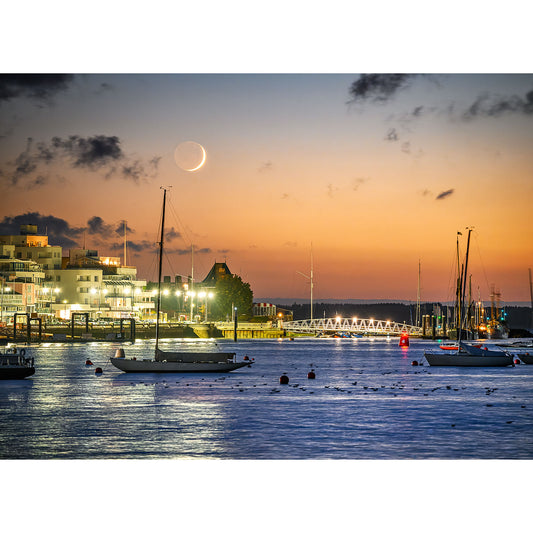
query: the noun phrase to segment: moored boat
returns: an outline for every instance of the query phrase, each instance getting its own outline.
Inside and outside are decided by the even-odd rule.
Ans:
[[[166,194],[167,190],[162,187],[164,192],[161,225],[161,232],[159,246],[159,262],[158,287],[154,359],[148,359],[126,358],[123,349],[117,350],[114,357],[109,360],[116,368],[125,372],[136,373],[150,372],[159,373],[220,372],[229,372],[245,366],[250,366],[254,362],[247,359],[241,362],[235,361],[235,353],[209,352],[210,351],[196,352],[187,351],[173,352],[160,350],[158,346],[159,340],[159,327],[161,296],[162,261],[163,253]]]
[[[15,379],[23,379],[32,375],[35,373],[34,360],[32,357],[26,357],[25,349],[12,348],[0,355],[0,379],[4,380]]]
[[[228,372],[242,367],[251,365],[252,361],[247,361],[237,362],[235,359],[235,353],[223,352],[165,352],[157,349],[154,359],[147,359],[125,358],[123,349],[119,349],[116,353],[115,357],[111,359],[112,364],[116,367],[125,372],[181,373],[198,372]]]
[[[425,352],[425,357],[430,366],[450,366],[473,367],[497,367],[514,366],[513,356],[506,352],[499,350],[490,350],[486,348],[481,348],[461,342],[459,350],[445,352]]]
[[[458,292],[461,296],[458,300],[458,317],[457,348],[445,348],[440,352],[425,352],[424,355],[430,366],[450,366],[473,367],[497,367],[514,366],[513,356],[505,351],[497,350],[490,350],[485,347],[481,348],[461,341],[463,330],[461,311],[464,307],[464,295],[466,291],[466,286],[470,240],[472,229],[468,229],[468,238],[464,264],[461,272],[461,276],[458,281]],[[459,248],[457,240],[457,250]]]

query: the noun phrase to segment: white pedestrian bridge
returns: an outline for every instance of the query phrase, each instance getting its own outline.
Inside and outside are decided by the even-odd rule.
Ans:
[[[287,321],[282,323],[282,328],[287,331],[291,332],[300,333],[348,333],[372,335],[400,335],[404,333],[415,336],[422,335],[422,328],[404,323],[399,323],[386,320],[382,320],[354,318],[346,318],[336,317],[334,318],[328,318],[312,319],[293,321]]]

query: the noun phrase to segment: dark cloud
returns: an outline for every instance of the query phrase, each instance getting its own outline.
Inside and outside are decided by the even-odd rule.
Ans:
[[[24,214],[11,217],[6,216],[0,223],[0,233],[5,235],[10,234],[15,235],[19,234],[21,224],[33,224],[37,225],[39,235],[47,234],[49,238],[49,244],[67,248],[78,247],[77,239],[83,235],[85,228],[81,228],[71,227],[66,220],[49,215],[50,216],[42,215],[37,212],[29,212]]]
[[[487,93],[480,95],[476,100],[462,115],[463,120],[467,121],[481,117],[491,117],[496,118],[506,114],[510,114],[533,115],[533,89],[523,97],[515,95],[507,96],[492,96]]]
[[[167,249],[166,252],[168,254],[175,254],[181,256],[185,255],[189,255],[191,252],[191,248],[186,248],[182,249]],[[208,248],[194,248],[194,254],[208,254],[212,253],[212,249]]]
[[[16,185],[21,179],[39,170],[42,165],[46,166],[56,161],[65,162],[73,168],[81,168],[91,171],[105,170],[105,177],[109,179],[114,176],[138,182],[143,178],[152,178],[157,175],[158,167],[161,157],[155,155],[146,165],[141,161],[127,156],[122,150],[120,139],[116,136],[98,135],[87,137],[73,135],[66,138],[54,137],[49,143],[41,142],[34,145],[33,139],[28,137],[26,149],[13,161],[8,164],[14,169],[9,177],[12,184]],[[9,176],[4,171],[4,176]]]
[[[452,195],[454,193],[454,189],[450,189],[445,191],[444,191],[437,195],[436,200],[440,200],[445,199]]]
[[[74,76],[70,74],[0,74],[0,102],[7,101],[21,97],[25,97],[33,100],[41,104],[50,104],[52,97],[58,92],[67,90],[69,86],[74,80]]]
[[[84,167],[93,170],[97,169],[111,162],[124,158],[124,155],[121,149],[119,137],[113,136],[98,135],[91,137],[84,138],[74,134],[67,139],[62,139],[56,136],[52,139],[50,147],[43,145],[40,146],[48,152],[55,150],[56,154],[63,154],[72,159],[74,167]]]
[[[114,238],[118,235],[123,238],[124,232],[124,226],[126,223],[126,233],[131,234],[136,232],[132,228],[128,226],[126,221],[122,220],[116,223],[111,224],[107,223],[99,216],[92,216],[87,222],[89,234],[99,236],[105,239]],[[119,245],[123,247],[123,244]]]
[[[114,234],[114,228],[110,225],[105,223],[101,217],[97,216],[94,216],[87,221],[89,234],[95,234],[100,235],[104,237],[108,237]]]
[[[415,74],[363,74],[349,87],[349,92],[351,99],[349,103],[356,103],[360,101],[386,102],[400,90],[408,87],[414,77],[418,75]]]
[[[169,242],[177,238],[181,237],[181,234],[174,229],[174,227],[171,228],[165,232],[165,240]]]
[[[398,136],[397,130],[394,128],[390,128],[387,133],[385,137],[385,140],[392,142],[398,141],[399,137]]]
[[[151,250],[155,252],[157,251],[157,243],[149,241],[144,240],[138,242],[132,241],[128,241],[127,246],[128,250],[132,250],[136,252],[139,252],[147,250]],[[123,243],[114,243],[109,246],[109,248],[114,251],[122,251],[124,246]]]

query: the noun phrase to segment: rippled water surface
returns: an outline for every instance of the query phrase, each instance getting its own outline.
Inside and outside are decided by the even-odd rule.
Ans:
[[[28,348],[35,358],[36,374],[22,381],[0,381],[0,459],[213,458],[220,459],[426,459],[430,458],[533,459],[533,365],[518,365],[513,368],[442,368],[410,365],[413,360],[423,360],[423,350],[432,346],[432,342],[412,340],[408,349],[398,347],[398,339],[299,339],[218,342],[223,350],[236,350],[239,361],[247,354],[256,363],[228,374],[123,374],[107,361],[118,345],[99,343],[80,345],[46,345]],[[151,357],[153,341],[139,341],[134,345],[124,345],[127,356]],[[182,347],[180,340],[163,340],[163,349]],[[286,372],[290,384],[280,386],[279,377]],[[187,346],[195,348],[204,341],[188,341]],[[95,366],[103,367],[103,375],[95,376]],[[316,380],[306,377],[313,367]],[[92,359],[94,366],[85,366],[86,358]]]

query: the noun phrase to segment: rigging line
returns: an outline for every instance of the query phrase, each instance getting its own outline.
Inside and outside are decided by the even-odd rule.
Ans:
[[[165,258],[167,262],[171,272],[175,275],[178,275],[176,274],[176,270],[173,266],[170,261],[170,254],[166,251],[164,251],[164,260]]]
[[[180,235],[185,242],[190,247],[192,244],[192,239],[190,234],[183,222],[181,220],[178,214],[171,201],[168,204],[170,208],[171,214],[175,217],[176,221],[178,227],[181,231]]]
[[[182,239],[188,246],[190,248],[194,245],[193,241],[192,236],[183,223],[180,218],[171,201],[167,202],[170,208],[171,214],[176,218],[178,229],[181,230],[180,235]],[[205,272],[209,271],[202,260],[202,258],[195,254],[195,259],[200,266]]]
[[[449,269],[449,277],[447,289],[447,296],[448,302],[453,302],[456,297],[457,285],[457,281],[458,275],[456,266],[457,262],[456,258],[454,253],[454,257],[451,260],[451,266]]]
[[[487,288],[490,294],[491,291],[488,279],[484,265],[481,255],[481,252],[477,236],[477,232],[474,231],[474,238],[480,261]]]

